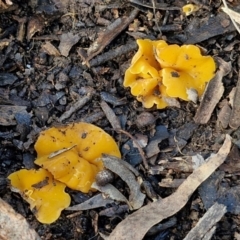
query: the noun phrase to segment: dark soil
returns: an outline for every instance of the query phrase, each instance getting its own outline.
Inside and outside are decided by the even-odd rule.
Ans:
[[[0,164],[0,196],[22,215],[43,239],[101,239],[97,232],[110,233],[121,220],[131,213],[125,211],[110,216],[99,216],[99,212],[105,208],[84,211],[75,216],[65,210],[54,224],[46,225],[39,223],[29,209],[28,204],[16,193],[11,192],[7,177],[11,173],[22,168],[36,168],[34,161],[36,154],[33,147],[40,131],[48,127],[66,123],[82,121],[92,123],[104,129],[118,142],[124,159],[132,164],[150,184],[158,195],[162,197],[169,196],[175,189],[174,187],[157,185],[165,178],[184,179],[191,173],[192,169],[186,171],[179,162],[185,162],[188,157],[199,154],[206,158],[219,149],[224,139],[224,133],[230,133],[236,145],[235,162],[239,161],[240,134],[238,129],[223,128],[218,120],[218,113],[222,105],[217,105],[208,123],[204,125],[196,124],[193,119],[199,104],[181,101],[181,108],[169,108],[161,110],[143,108],[123,85],[124,73],[137,49],[135,38],[163,39],[170,43],[182,44],[186,43],[199,44],[207,54],[221,58],[232,65],[231,71],[223,80],[225,91],[221,100],[225,99],[238,81],[239,55],[239,37],[227,15],[220,11],[221,1],[189,1],[201,6],[199,10],[186,18],[178,9],[187,3],[187,1],[155,1],[155,8],[152,7],[152,1],[123,1],[91,0],[67,1],[47,0],[31,1],[15,0],[11,7],[0,10]],[[146,236],[146,239],[183,239],[207,210],[199,191],[196,191],[183,209],[174,216],[174,220],[166,229],[161,229],[151,236]],[[137,149],[133,147],[132,141],[127,135],[114,131],[105,113],[100,105],[101,100],[107,102],[119,120],[122,128],[133,136],[141,138],[147,137],[149,143],[154,140],[154,133],[167,134],[157,144],[157,151],[152,156],[151,151],[143,147],[150,167],[158,166],[162,159],[168,164],[164,170],[154,175],[143,171],[142,159]],[[218,224],[213,239],[239,239],[240,229],[239,211],[235,210],[226,214]],[[97,53],[86,51],[105,29],[118,18],[134,19],[123,29],[117,25],[115,29],[117,34],[101,43],[107,46]],[[222,168],[223,174],[219,184],[224,184],[226,190],[239,185],[239,163],[229,168],[229,164]],[[71,206],[80,203],[93,196],[68,189],[72,199]],[[116,179],[114,185],[124,193],[127,192],[125,184],[121,179]],[[229,3],[234,9],[240,6],[240,2],[236,0]],[[71,107],[74,109],[72,114],[68,114]],[[119,203],[106,207],[111,208]],[[75,106],[80,102],[80,107]],[[147,199],[146,204],[151,200]]]

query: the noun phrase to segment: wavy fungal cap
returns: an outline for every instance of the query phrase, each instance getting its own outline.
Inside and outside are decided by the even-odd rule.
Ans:
[[[55,179],[66,184],[70,188],[87,193],[91,188],[92,183],[95,181],[95,177],[98,172],[104,168],[101,160],[101,156],[103,153],[112,155],[120,158],[121,156],[118,146],[112,137],[100,128],[94,125],[86,123],[74,123],[63,127],[54,127],[42,132],[41,133],[35,145],[35,148],[37,152],[37,158],[35,161],[36,164],[49,171],[53,175]]]
[[[197,90],[196,91],[200,97],[203,93],[207,82],[208,82],[215,76],[216,65],[213,58],[210,56],[203,56],[201,53],[199,48],[193,45],[185,45],[181,46],[175,45],[168,45],[164,40],[154,41],[146,39],[144,40],[136,40],[139,48],[132,60],[131,65],[126,71],[123,85],[126,87],[130,87],[132,95],[136,97],[138,101],[142,102],[143,106],[147,108],[150,108],[155,105],[159,109],[167,107],[168,103],[171,98],[179,98],[188,101],[192,99],[188,96],[189,89]]]
[[[25,200],[30,204],[30,208],[38,220],[38,221],[42,223],[49,224],[55,221],[60,217],[61,211],[69,206],[71,200],[69,194],[66,193],[65,190],[66,185],[56,180],[54,180],[52,174],[45,170],[46,169],[32,170],[23,169],[13,173],[8,176],[8,178],[11,182],[12,187],[20,193]]]

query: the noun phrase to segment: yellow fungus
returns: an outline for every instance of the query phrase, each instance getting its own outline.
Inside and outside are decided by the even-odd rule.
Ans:
[[[199,6],[192,4],[187,4],[183,6],[182,9],[182,10],[185,14],[187,16],[191,15],[192,13],[198,11],[199,10]]]
[[[187,45],[179,46],[175,44],[169,46],[164,40],[152,41],[147,39],[145,40],[136,40],[139,48],[136,54],[133,58],[130,66],[125,73],[124,84],[125,87],[130,87],[132,95],[136,96],[138,101],[142,102],[143,106],[147,108],[152,108],[155,104],[158,109],[165,108],[171,102],[171,98],[180,98],[184,100],[191,100],[188,95],[189,89],[196,91],[200,97],[203,93],[207,82],[208,82],[214,77],[216,66],[213,58],[209,56],[203,56],[201,53],[199,48],[193,45]]]
[[[23,169],[10,174],[8,177],[14,190],[19,192],[26,201],[30,204],[30,208],[38,220],[42,223],[49,224],[55,221],[60,217],[61,211],[69,206],[71,200],[69,195],[64,191],[66,186],[66,185],[58,181],[53,179],[53,176],[49,172],[44,169],[34,170],[35,169],[29,170]]]
[[[75,123],[62,127],[53,127],[45,131],[41,132],[39,137],[35,145],[35,148],[37,152],[37,158],[35,161],[36,164],[46,169],[53,174],[54,178],[64,183],[70,188],[87,193],[91,188],[91,186],[95,179],[96,174],[104,168],[101,160],[101,156],[103,153],[119,157],[121,156],[118,146],[111,136],[98,127],[87,123]]]

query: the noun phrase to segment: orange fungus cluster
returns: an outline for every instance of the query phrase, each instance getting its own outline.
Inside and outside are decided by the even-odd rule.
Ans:
[[[103,164],[100,157],[103,153],[112,155],[117,157],[121,157],[117,144],[111,136],[98,127],[87,123],[75,123],[62,127],[54,127],[40,133],[40,135],[35,145],[37,156],[35,163],[43,168],[36,170],[28,170],[24,169],[13,173],[8,177],[14,190],[20,192],[23,197],[30,205],[30,207],[39,221],[43,223],[52,223],[58,218],[62,210],[69,206],[70,202],[70,196],[63,190],[67,187],[87,193],[91,190],[91,186],[95,179],[96,174],[103,169]]]
[[[175,45],[168,45],[164,40],[153,41],[146,39],[142,40],[138,39],[137,42],[139,48],[132,60],[131,65],[127,70],[125,74],[124,83],[124,87],[130,87],[132,95],[136,96],[138,101],[142,102],[143,106],[150,109],[155,104],[158,109],[164,108],[170,105],[176,97],[188,101],[192,99],[189,95],[189,90],[196,91],[200,97],[203,93],[207,82],[208,82],[214,77],[216,68],[214,60],[211,56],[203,56],[199,48],[193,45],[185,45],[181,46]]]

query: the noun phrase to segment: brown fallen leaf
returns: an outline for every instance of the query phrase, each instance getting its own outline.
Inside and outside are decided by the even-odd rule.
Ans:
[[[74,45],[80,40],[80,36],[78,35],[73,35],[73,33],[71,32],[67,33],[65,33],[61,35],[60,40],[60,42],[59,47],[58,47],[62,55],[66,57],[69,55],[69,52],[73,46]]]
[[[115,129],[121,129],[121,126],[120,121],[117,116],[116,116],[114,112],[110,107],[105,101],[101,101],[100,105],[102,109],[110,123],[114,130]]]
[[[231,146],[231,137],[227,134],[225,140],[222,146],[219,150],[218,153],[208,159],[208,161],[202,165],[191,174],[173,194],[159,201],[154,202],[147,205],[141,208],[137,211],[130,215],[117,225],[117,226],[110,235],[110,236],[104,239],[111,240],[127,240],[125,239],[138,240],[143,239],[148,230],[154,225],[171,216],[176,213],[183,208],[188,201],[193,192],[198,188],[200,184],[204,181],[223,163],[227,156],[230,150]],[[137,231],[133,231],[134,228]]]
[[[202,100],[194,118],[195,123],[205,124],[208,122],[212,114],[212,113],[222,96],[224,91],[224,87],[222,82],[222,78],[229,73],[231,68],[231,64],[226,62],[222,59],[221,58],[217,58],[217,60],[219,64],[219,69],[216,74],[214,78],[210,81],[204,93]]]
[[[17,213],[5,202],[0,198],[0,227],[1,225],[0,234],[0,239],[3,240],[17,240],[15,239],[22,240],[41,240],[41,239],[36,232],[32,229],[31,228],[27,222],[21,215]]]
[[[28,41],[31,40],[31,39],[35,33],[40,32],[42,31],[45,25],[45,22],[43,18],[39,15],[33,15],[28,22],[27,31],[27,39]]]

